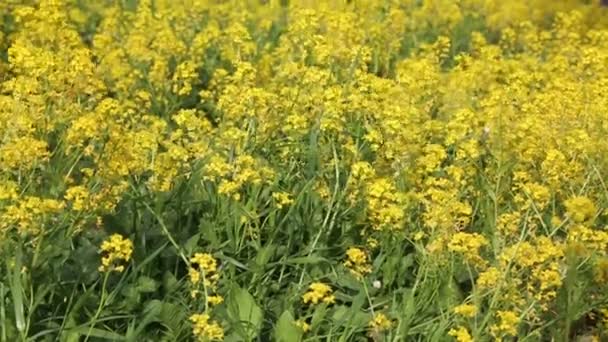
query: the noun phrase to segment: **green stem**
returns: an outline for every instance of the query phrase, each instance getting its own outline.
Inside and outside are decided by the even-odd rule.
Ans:
[[[89,329],[86,336],[85,341],[86,342],[87,342],[94,327],[104,306],[105,306],[106,296],[107,295],[106,290],[107,282],[111,271],[106,271],[104,275],[104,278],[102,286],[102,292],[100,302],[92,321]]]
[[[174,247],[183,261],[184,261],[186,265],[189,265],[189,261],[179,246],[170,233],[162,218],[150,207],[148,203],[144,202],[142,202],[149,212],[155,217],[162,229],[164,234],[165,234],[170,242]]]
[[[7,340],[6,326],[5,325],[7,321],[6,318],[6,313],[4,303],[5,291],[4,284],[0,282],[0,301],[1,299],[0,306],[0,326],[1,330],[0,341],[4,342],[8,341]]]
[[[159,224],[163,232],[176,250],[180,257],[185,263],[187,265],[189,265],[189,261],[185,254],[172,236],[169,231],[161,216],[154,210],[152,208],[147,202],[143,201],[141,202],[157,221]],[[132,188],[136,194],[141,195],[137,188],[130,184]]]

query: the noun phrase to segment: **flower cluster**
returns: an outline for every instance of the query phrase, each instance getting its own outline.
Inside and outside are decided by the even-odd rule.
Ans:
[[[335,303],[335,296],[332,294],[333,292],[330,286],[326,284],[318,282],[315,282],[311,284],[310,283],[308,291],[302,295],[302,300],[304,304],[310,304],[314,305],[320,303],[332,304]]]
[[[190,320],[193,326],[193,334],[198,340],[202,342],[215,341],[219,341],[223,340],[224,336],[224,330],[217,322],[210,320],[210,316],[207,314],[195,314],[190,316]]]
[[[458,327],[450,330],[448,334],[454,338],[456,342],[473,342],[474,340],[467,329],[463,327]]]
[[[392,326],[393,324],[391,320],[383,313],[378,313],[374,315],[372,320],[368,323],[368,327],[371,331],[371,333],[376,334],[389,330]]]
[[[369,262],[369,258],[367,253],[363,250],[359,248],[355,247],[350,247],[346,252],[346,256],[347,258],[344,264],[356,277],[360,278],[372,271],[372,268]]]
[[[124,263],[130,261],[133,250],[133,244],[131,240],[125,238],[119,234],[113,234],[101,244],[101,254],[102,252],[101,264],[99,267],[99,272],[111,272],[109,271],[123,272],[125,268]]]
[[[198,288],[202,286],[206,302],[211,305],[217,305],[223,303],[223,298],[221,295],[213,294],[216,289],[220,275],[218,272],[217,260],[210,254],[206,253],[196,253],[190,260],[190,265],[188,273],[190,282],[193,289],[191,293],[192,297],[194,298],[201,294],[201,290]]]

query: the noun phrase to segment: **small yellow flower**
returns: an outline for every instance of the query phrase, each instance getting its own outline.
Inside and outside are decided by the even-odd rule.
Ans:
[[[306,304],[310,303],[311,304],[317,304],[321,302],[329,304],[333,304],[335,302],[335,298],[332,292],[333,292],[330,286],[319,282],[314,282],[309,287],[309,291],[305,293],[302,297],[304,303]]]
[[[562,225],[563,221],[560,217],[556,216],[552,216],[551,221],[551,225],[554,227],[558,227]]]
[[[101,246],[102,257],[99,269],[100,272],[114,271],[119,272],[124,271],[124,266],[119,263],[130,261],[133,248],[132,242],[128,239],[123,238],[123,236],[119,234],[113,234],[110,238],[104,241]]]
[[[301,319],[294,322],[294,324],[298,327],[305,333],[309,331],[310,331],[311,328],[309,324],[304,320]]]
[[[472,337],[466,328],[462,327],[452,328],[448,333],[449,335],[455,338],[457,342],[472,342],[474,341]]]
[[[358,278],[360,278],[372,271],[372,267],[369,263],[367,253],[361,249],[354,247],[350,247],[346,253],[347,259],[343,264]]]
[[[498,269],[494,267],[491,267],[486,270],[480,274],[477,280],[477,286],[481,289],[489,289],[493,287],[497,283],[501,276],[501,275]]]
[[[223,303],[224,300],[222,296],[218,295],[211,295],[207,297],[207,302],[211,305],[218,305],[222,303]]]
[[[458,232],[452,238],[448,244],[448,249],[453,252],[458,253],[463,255],[465,259],[475,264],[483,264],[484,261],[479,254],[479,250],[484,246],[488,244],[487,239],[481,235],[476,233],[472,233]]]
[[[608,309],[606,308],[602,309],[600,309],[600,312],[602,316],[602,323],[607,326],[608,326]]]
[[[330,190],[326,182],[322,181],[318,181],[315,186],[314,191],[324,200],[330,199],[329,198],[331,194]]]
[[[366,242],[366,246],[371,250],[375,250],[379,245],[380,244],[378,240],[372,237],[369,237]]]
[[[294,201],[290,194],[286,192],[276,192],[272,194],[272,196],[275,202],[275,205],[280,209],[294,203]]]
[[[392,326],[392,322],[385,314],[381,313],[376,313],[378,314],[375,314],[372,320],[368,323],[368,327],[373,331],[376,332],[381,332],[389,330]]]
[[[577,196],[566,200],[564,204],[568,215],[572,220],[578,223],[584,222],[592,218],[596,213],[596,207],[594,203],[588,198],[583,196]]]
[[[18,188],[16,184],[11,182],[4,182],[0,181],[0,201],[3,200],[12,199],[17,198],[17,190]]]
[[[189,269],[189,276],[191,284],[195,285],[199,283],[203,279],[204,286],[214,286],[219,278],[219,274],[217,272],[217,261],[211,254],[205,253],[196,253],[190,260],[191,267]]]
[[[519,318],[514,311],[498,311],[497,314],[499,322],[493,325],[490,329],[492,334],[497,337],[502,336],[517,336],[517,327],[519,323]]]
[[[67,200],[72,202],[72,208],[76,211],[81,211],[88,210],[91,205],[90,194],[86,187],[82,186],[71,186],[66,192],[64,198]]]
[[[200,341],[206,341],[223,340],[224,336],[224,331],[222,327],[216,322],[210,320],[210,316],[205,313],[201,314],[195,314],[189,317],[193,325],[193,333],[196,338]]]
[[[462,304],[460,305],[455,307],[454,310],[455,313],[461,316],[469,318],[474,317],[477,313],[477,308],[475,305],[469,304]]]

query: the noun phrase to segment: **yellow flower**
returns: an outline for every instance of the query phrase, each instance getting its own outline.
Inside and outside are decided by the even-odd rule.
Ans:
[[[376,313],[373,318],[368,324],[369,329],[376,332],[382,332],[388,330],[392,327],[392,321],[383,313]]]
[[[276,192],[272,194],[273,198],[278,209],[279,208],[280,209],[286,206],[293,204],[294,202],[289,193],[283,192]]]
[[[578,223],[581,223],[593,218],[597,210],[595,205],[589,198],[582,196],[577,196],[569,199],[564,202],[568,216],[574,221]]]
[[[360,278],[372,271],[372,268],[368,260],[368,256],[366,252],[360,249],[355,247],[351,247],[346,251],[347,259],[344,264],[356,277]]]
[[[199,267],[199,269],[204,271],[209,274],[213,273],[217,271],[217,262],[215,258],[211,254],[207,253],[195,253],[195,255],[190,259],[190,263]]]
[[[294,324],[298,327],[305,333],[309,331],[310,331],[311,327],[310,326],[305,320],[300,319],[294,322]]]
[[[367,195],[366,200],[369,213],[368,215],[374,230],[383,230],[385,229],[392,230],[401,228],[401,225],[405,216],[403,208],[404,200],[404,195],[398,192],[393,181],[387,178],[379,178],[370,180],[367,186]]]
[[[519,232],[521,215],[519,212],[512,212],[510,213],[505,213],[499,216],[497,220],[497,228],[499,232],[506,236],[517,236]]]
[[[358,180],[365,181],[375,176],[375,171],[374,169],[369,163],[365,162],[355,162],[351,167],[351,177],[353,177],[353,179]]]
[[[455,313],[464,317],[470,318],[475,316],[476,315],[478,310],[476,306],[471,304],[462,304],[455,307],[454,310]]]
[[[380,243],[379,242],[376,238],[370,237],[366,239],[366,245],[370,250],[374,250],[378,248]]]
[[[83,186],[72,186],[67,190],[65,195],[65,199],[72,202],[72,208],[76,211],[83,211],[89,209],[91,204],[90,201],[90,194],[87,188]]]
[[[133,249],[133,244],[129,239],[125,239],[121,234],[114,234],[102,243],[101,248],[102,255],[101,264],[99,268],[99,272],[104,272],[113,271],[122,272],[125,266],[120,263],[125,263],[130,260]]]
[[[8,200],[17,198],[17,190],[18,188],[16,184],[11,182],[0,182],[0,201],[9,199]]]
[[[223,340],[224,336],[224,331],[222,327],[216,322],[210,320],[210,316],[205,313],[201,314],[195,314],[190,316],[190,320],[193,326],[193,334],[200,342]]]
[[[193,257],[190,260],[189,276],[191,285],[198,285],[202,278],[204,286],[214,287],[216,283],[219,278],[217,261],[211,254],[207,253],[195,253]]]
[[[492,325],[490,329],[492,334],[497,337],[506,336],[516,336],[519,322],[519,317],[515,312],[511,311],[498,311],[497,314],[499,322],[493,325]]]
[[[599,310],[602,316],[602,323],[607,326],[608,326],[608,308],[603,308]]]
[[[222,296],[218,295],[211,295],[207,297],[207,302],[211,305],[218,305],[222,303],[223,303],[224,300]]]
[[[494,267],[491,267],[486,270],[480,274],[477,280],[477,286],[481,289],[490,289],[494,287],[498,282],[501,277],[501,274],[498,269]]]
[[[333,296],[331,287],[323,283],[318,282],[314,282],[309,286],[309,290],[302,297],[304,304],[317,304],[321,302],[329,304],[334,304],[335,300],[334,294]]]
[[[318,194],[321,199],[326,200],[330,198],[330,190],[326,182],[324,181],[316,181],[314,191]]]
[[[600,284],[604,284],[608,283],[608,258],[604,257],[598,260],[594,266],[594,279],[596,283]]]
[[[182,96],[190,94],[192,90],[192,82],[198,77],[197,66],[191,61],[187,61],[182,63],[177,66],[172,80],[173,82],[172,92],[176,94]]]
[[[11,204],[3,208],[3,212],[0,212],[0,229],[5,229],[16,226],[20,234],[24,235],[33,234],[37,234],[44,230],[48,222],[63,210],[65,203],[60,201],[32,196],[25,196],[17,199]]]
[[[448,244],[448,248],[450,251],[462,254],[467,261],[480,265],[484,263],[484,261],[479,254],[479,250],[484,246],[487,245],[487,240],[482,235],[475,233],[471,233],[459,232],[454,234]]]
[[[457,342],[473,342],[474,340],[466,328],[462,327],[452,328],[448,333],[449,335],[454,337],[455,338]]]
[[[23,169],[23,171],[27,171],[33,167],[39,162],[45,161],[49,158],[49,153],[47,143],[30,136],[23,136],[0,145],[0,168],[5,169]]]

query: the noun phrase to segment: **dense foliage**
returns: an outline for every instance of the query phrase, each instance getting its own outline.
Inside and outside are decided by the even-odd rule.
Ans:
[[[608,13],[597,1],[405,0],[312,1],[114,0],[1,0],[0,9],[0,341],[470,341],[608,341],[608,139]]]

